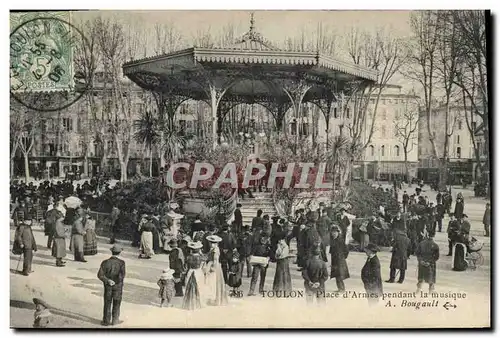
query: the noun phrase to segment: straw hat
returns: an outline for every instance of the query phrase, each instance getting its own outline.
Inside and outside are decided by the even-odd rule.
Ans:
[[[173,274],[176,272],[172,269],[168,268],[169,269],[164,269],[161,275],[160,274],[160,279],[169,279],[173,278]]]
[[[188,245],[187,246],[192,249],[201,249],[203,246],[201,242],[197,241],[198,242],[192,242],[188,243]]]
[[[214,243],[218,243],[218,242],[222,241],[222,238],[216,235],[210,235],[205,238],[210,242]]]
[[[41,299],[37,298],[33,298],[33,303],[36,305],[41,305],[45,307],[45,308],[49,308],[49,306],[46,302]]]

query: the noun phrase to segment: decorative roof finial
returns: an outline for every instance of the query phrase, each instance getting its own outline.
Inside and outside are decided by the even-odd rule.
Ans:
[[[251,12],[250,27],[250,34],[253,34],[254,32],[254,26],[255,22],[254,17],[254,12]]]

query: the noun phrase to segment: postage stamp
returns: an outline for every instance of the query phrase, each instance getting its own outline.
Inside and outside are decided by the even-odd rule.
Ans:
[[[15,99],[29,108],[44,111],[51,111],[65,108],[78,100],[83,94],[85,86],[81,87],[76,90],[74,78],[75,73],[74,66],[74,56],[76,47],[86,43],[84,35],[70,22],[70,12],[43,13],[30,12],[28,13],[11,13],[10,58],[10,90]]]

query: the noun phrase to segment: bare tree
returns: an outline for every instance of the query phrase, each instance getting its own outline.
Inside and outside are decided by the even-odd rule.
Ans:
[[[113,142],[116,149],[121,172],[120,181],[126,181],[132,140],[133,128],[133,103],[134,95],[137,90],[130,81],[124,81],[121,66],[127,60],[135,59],[141,50],[140,44],[145,42],[141,37],[141,31],[135,30],[133,33],[130,28],[127,35],[123,24],[115,20],[98,18],[98,35],[97,42],[102,54],[102,61],[105,71],[104,76],[105,92],[109,92],[109,130],[113,138]]]
[[[32,111],[25,111],[27,112],[18,113],[19,117],[18,122],[18,146],[22,153],[24,158],[25,177],[25,181],[28,182],[30,178],[29,161],[29,157],[33,147],[35,143],[35,137],[40,130],[42,123],[41,116],[40,112]]]
[[[23,124],[24,122],[23,113],[11,99],[10,108],[10,168],[10,178],[14,177],[14,162],[19,145],[20,138],[22,137],[23,129]]]
[[[397,139],[398,143],[402,146],[404,157],[405,172],[407,180],[410,183],[411,182],[409,173],[408,156],[410,153],[418,143],[418,134],[419,116],[418,103],[415,101],[411,102],[409,98],[405,103],[403,110],[399,113],[394,121],[394,135]],[[415,96],[413,92],[407,96]]]
[[[75,66],[78,75],[82,81],[82,85],[86,86],[86,91],[84,95],[87,112],[86,116],[80,116],[81,128],[80,132],[82,149],[84,157],[84,176],[88,176],[88,159],[90,151],[90,145],[93,140],[101,147],[103,159],[101,162],[101,170],[106,159],[105,143],[106,135],[106,130],[103,117],[98,117],[98,107],[95,96],[96,90],[96,73],[101,60],[101,54],[98,45],[98,22],[96,18],[83,23],[80,28],[87,38],[86,43],[77,44],[74,58]],[[95,132],[94,138],[90,135]]]
[[[456,90],[455,84],[458,73],[458,32],[455,26],[451,24],[449,19],[452,14],[448,11],[422,11],[411,16],[411,25],[414,36],[409,46],[411,53],[411,62],[405,75],[415,80],[421,85],[424,93],[423,103],[428,135],[434,157],[438,159],[439,177],[439,188],[444,189],[447,182],[447,166],[449,159],[449,146],[451,137],[457,117],[450,109],[455,100]],[[436,99],[441,95],[442,103],[440,108],[436,111]],[[443,115],[441,124],[435,121],[438,113]],[[437,135],[442,133],[444,127],[444,138],[438,143],[441,138]]]
[[[219,35],[218,40],[218,46],[222,48],[229,47],[235,43],[236,41],[236,28],[233,23],[229,23],[222,28],[222,30]]]
[[[475,139],[476,130],[471,127],[472,122],[480,121],[484,132],[485,144],[485,148],[489,150],[489,129],[488,106],[487,56],[486,27],[486,13],[483,11],[453,11],[450,17],[450,21],[458,29],[458,64],[459,69],[455,84],[461,89],[467,124],[474,146],[476,160],[480,171],[489,171],[489,151],[486,152],[486,160],[483,167]]]
[[[349,84],[341,101],[342,118],[347,116],[348,110],[352,110],[352,123],[341,127],[341,137],[345,126],[347,127],[350,144],[339,150],[339,156],[341,151],[348,151],[348,156],[341,155],[348,161],[343,165],[344,169],[340,173],[340,187],[345,187],[351,172],[353,162],[360,157],[370,143],[375,129],[375,124],[379,102],[382,93],[395,74],[399,72],[406,59],[406,52],[403,47],[401,39],[392,37],[390,33],[382,29],[378,29],[375,34],[352,29],[346,38],[347,52],[352,62],[357,65],[361,65],[378,72],[378,77],[376,83],[364,81],[354,81]],[[374,100],[374,104],[370,106],[370,100]]]
[[[209,27],[205,30],[198,29],[191,37],[192,43],[192,44],[197,47],[208,48],[212,48],[216,45],[215,44],[212,33],[211,32],[211,28]]]
[[[154,29],[154,51],[156,55],[165,54],[181,49],[184,45],[184,39],[182,34],[175,26],[172,22],[170,22],[163,24],[155,24]]]

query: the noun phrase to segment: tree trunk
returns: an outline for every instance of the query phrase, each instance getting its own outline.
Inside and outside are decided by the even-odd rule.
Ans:
[[[27,184],[30,178],[29,161],[29,157],[28,153],[24,153],[23,155],[24,159],[25,173],[25,181]]]
[[[149,177],[152,177],[153,159],[153,149],[151,145],[150,149],[149,166]]]
[[[136,161],[136,166],[135,164],[136,170],[136,171],[135,175],[141,177],[142,177],[141,166],[143,162],[144,161]]]
[[[439,188],[441,191],[446,189],[447,183],[447,162],[446,158],[444,158],[439,161]]]
[[[10,159],[10,177],[11,179],[14,178],[14,159],[12,156]]]
[[[107,151],[106,147],[102,147],[103,153],[100,162],[100,173],[101,173],[105,172],[107,160]]]
[[[128,160],[123,160],[121,159],[119,160],[120,164],[121,174],[120,178],[120,182],[126,182],[127,180],[127,176]]]
[[[409,173],[408,158],[408,153],[406,149],[404,149],[404,162],[405,170],[406,180],[409,185],[411,181]]]
[[[162,168],[164,168],[166,164],[165,156],[165,152],[162,150],[164,146],[164,136],[162,131],[161,135],[160,142],[158,149],[159,154],[160,166]]]
[[[89,177],[88,164],[88,151],[85,151],[84,160],[83,164],[84,168],[83,173],[84,177]]]

